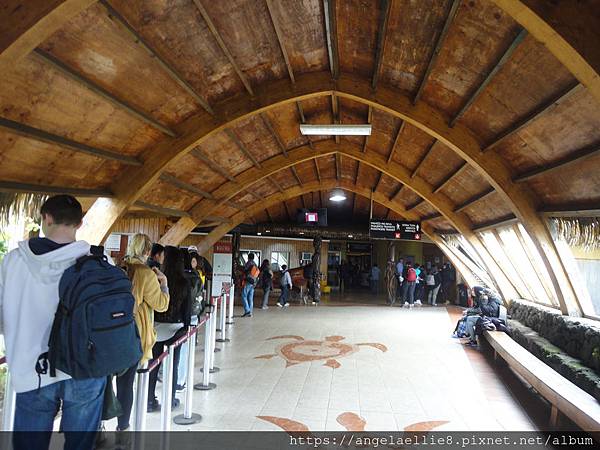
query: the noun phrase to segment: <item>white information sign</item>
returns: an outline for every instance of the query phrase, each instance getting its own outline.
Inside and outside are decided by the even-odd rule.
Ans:
[[[213,264],[213,270],[212,289],[211,296],[220,296],[223,288],[223,283],[231,283],[232,269],[232,259],[231,242],[219,242],[214,245]]]

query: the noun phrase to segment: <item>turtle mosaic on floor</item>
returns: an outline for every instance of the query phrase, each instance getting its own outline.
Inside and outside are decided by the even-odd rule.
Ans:
[[[335,369],[341,366],[337,359],[342,358],[359,351],[361,346],[367,346],[375,348],[383,352],[387,352],[387,347],[379,343],[362,343],[352,344],[340,342],[346,338],[342,336],[329,336],[322,340],[305,340],[303,337],[295,335],[283,335],[269,338],[266,340],[287,339],[293,339],[294,341],[277,346],[276,353],[257,356],[255,359],[268,359],[279,356],[285,360],[287,367],[305,362],[309,362],[321,360],[325,361],[324,365]]]

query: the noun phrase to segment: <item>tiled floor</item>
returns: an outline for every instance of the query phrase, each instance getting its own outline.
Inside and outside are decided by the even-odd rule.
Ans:
[[[256,310],[253,318],[237,318],[230,330],[231,342],[219,345],[223,350],[215,354],[215,365],[222,369],[211,378],[219,386],[213,391],[194,391],[194,411],[203,415],[203,421],[191,426],[173,425],[172,430],[278,430],[284,429],[334,430],[359,429],[385,431],[411,429],[462,430],[534,430],[535,426],[487,361],[477,350],[465,349],[457,340],[450,337],[454,327],[456,311],[445,307],[408,309],[379,306],[324,306],[316,307],[295,306],[285,309]],[[148,414],[148,430],[159,430],[159,413]],[[201,381],[202,346],[198,344],[196,382]],[[278,348],[291,343],[282,353],[277,353]],[[323,354],[325,359],[313,359]],[[173,414],[182,412],[181,406]],[[347,351],[347,355],[334,356]]]

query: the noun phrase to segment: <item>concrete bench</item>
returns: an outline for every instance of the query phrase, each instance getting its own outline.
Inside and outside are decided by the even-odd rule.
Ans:
[[[550,422],[552,426],[557,427],[559,411],[585,431],[600,431],[600,403],[592,396],[565,378],[525,349],[504,332],[485,331],[484,336],[494,350],[495,359],[499,356],[518,374],[528,382],[537,392],[552,404]]]

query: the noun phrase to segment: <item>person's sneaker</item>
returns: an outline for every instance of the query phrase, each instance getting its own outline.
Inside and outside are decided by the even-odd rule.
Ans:
[[[115,435],[115,448],[118,449],[123,449],[123,450],[131,448],[132,438],[131,427],[127,427],[124,431],[117,428]]]
[[[185,383],[182,385],[177,384],[176,387],[176,391],[179,392],[180,392],[186,389]]]
[[[267,306],[262,306],[261,308],[262,310],[266,310],[270,308]]]
[[[288,307],[289,305],[289,303],[286,303],[282,306],[284,307]]]
[[[469,347],[477,347],[478,345],[477,341],[473,341],[469,340],[465,345]]]
[[[180,405],[180,400],[177,398],[173,398],[172,401],[172,409],[178,408]]]
[[[422,306],[422,302],[420,300],[416,300],[415,304],[417,305],[415,306]]]
[[[155,398],[153,399],[148,401],[147,412],[150,413],[158,411],[160,411],[161,407],[161,406],[157,399]]]
[[[404,305],[405,308],[408,308],[409,307],[409,303],[407,302],[405,302]]]
[[[277,303],[277,305],[280,309],[282,307],[281,303]]]
[[[312,305],[317,305],[317,303],[318,302],[314,301],[313,300]]]
[[[409,307],[411,310],[414,306],[414,304],[410,304]]]
[[[249,312],[247,312],[243,314],[242,317],[247,317],[251,316],[251,313]]]
[[[434,307],[438,306],[437,303],[433,303],[432,306]]]

